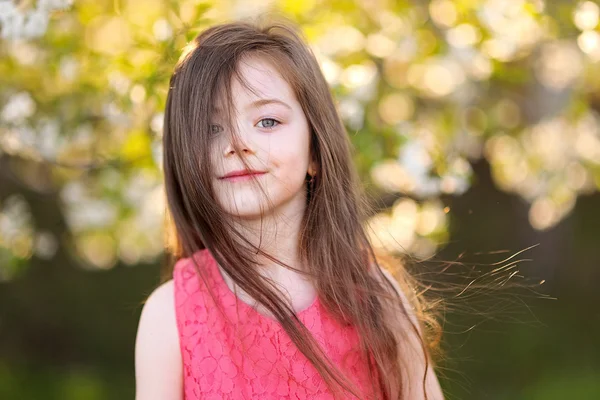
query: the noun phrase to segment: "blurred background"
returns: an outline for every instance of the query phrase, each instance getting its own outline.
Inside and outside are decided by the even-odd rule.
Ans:
[[[540,296],[515,296],[510,312],[494,304],[494,292],[485,306],[463,300],[465,313],[447,312],[445,346],[447,353],[440,379],[449,399],[600,399],[600,240],[600,54],[599,7],[596,1],[551,0],[322,0],[222,1],[118,0],[7,0],[0,2],[0,399],[129,399],[134,397],[134,340],[142,302],[158,283],[163,254],[164,205],[161,174],[161,135],[168,78],[183,48],[198,32],[212,24],[277,10],[300,24],[330,84],[356,150],[356,163],[375,208],[370,222],[375,245],[417,260],[459,260],[469,266],[504,262],[507,280],[521,276],[539,283]]]

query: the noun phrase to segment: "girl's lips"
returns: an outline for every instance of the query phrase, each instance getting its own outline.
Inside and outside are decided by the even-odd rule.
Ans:
[[[221,180],[231,182],[235,182],[246,181],[251,180],[262,175],[266,174],[266,172],[254,172],[256,173],[251,173],[240,175],[236,175],[226,176],[222,178],[221,179]]]

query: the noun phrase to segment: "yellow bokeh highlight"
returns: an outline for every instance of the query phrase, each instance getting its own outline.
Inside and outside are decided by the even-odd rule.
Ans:
[[[101,232],[77,236],[76,240],[75,238],[77,251],[93,268],[104,269],[108,269],[113,268],[117,261],[116,246],[115,240],[108,234]]]
[[[124,52],[129,49],[132,43],[131,31],[126,20],[120,17],[108,17],[100,16],[91,21],[86,30],[86,43],[92,49],[98,52],[110,55],[115,55]]]
[[[139,27],[148,29],[153,25],[155,21],[165,15],[165,2],[162,0],[143,0],[143,2],[136,0],[127,1],[123,10],[123,14],[130,23]]]
[[[385,79],[389,85],[395,88],[403,88],[407,86],[407,74],[410,67],[410,64],[407,62],[399,55],[389,57],[385,59],[383,65],[384,75]]]
[[[388,124],[395,124],[407,120],[412,117],[414,110],[414,104],[410,96],[402,93],[393,93],[382,98],[378,108],[379,114],[382,120]]]
[[[278,0],[276,3],[277,6],[282,12],[297,16],[308,13],[314,8],[317,3],[317,0]]]
[[[452,1],[448,0],[432,0],[429,6],[429,12],[432,20],[438,25],[444,27],[451,27],[456,23],[458,15],[457,10],[455,5]]]
[[[593,29],[597,26],[599,21],[600,7],[592,1],[586,1],[580,3],[574,11],[573,16],[573,21],[578,28],[583,31],[589,29]]]
[[[124,159],[131,160],[135,160],[150,156],[151,152],[151,141],[149,136],[146,132],[140,131],[135,131],[130,133],[126,140],[121,149],[121,155]]]

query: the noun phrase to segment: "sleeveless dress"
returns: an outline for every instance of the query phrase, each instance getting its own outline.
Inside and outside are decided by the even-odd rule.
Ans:
[[[251,306],[243,302],[229,289],[222,276],[216,261],[207,249],[198,251],[191,257],[178,259],[173,272],[176,315],[183,366],[185,400],[250,399],[335,399],[334,393],[329,390],[323,379],[307,358],[301,353],[278,322],[274,319],[261,314]],[[299,319],[309,330],[330,360],[348,376],[366,398],[371,398],[371,381],[366,360],[361,354],[356,329],[338,324],[321,305],[318,296],[311,305],[297,314]],[[214,300],[201,278],[197,276],[192,257],[206,274],[208,284],[213,288]],[[350,393],[342,393],[338,398],[355,399]],[[224,314],[217,308],[215,301],[221,304]]]

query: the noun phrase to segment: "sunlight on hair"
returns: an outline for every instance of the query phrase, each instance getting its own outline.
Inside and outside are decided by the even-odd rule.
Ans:
[[[178,62],[179,63],[183,62],[197,47],[197,44],[193,41],[189,41],[184,47],[181,52]]]

